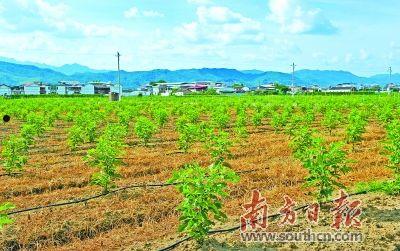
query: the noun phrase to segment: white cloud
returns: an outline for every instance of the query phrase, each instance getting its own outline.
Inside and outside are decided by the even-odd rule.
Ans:
[[[208,7],[201,6],[197,8],[197,20],[193,22],[184,24],[176,28],[175,32],[182,37],[189,41],[201,43],[210,41],[213,42],[225,44],[241,42],[260,42],[264,39],[264,35],[261,31],[261,23],[250,18],[244,16],[225,7],[216,6]]]
[[[129,18],[128,19],[137,17],[141,16],[154,18],[155,17],[164,17],[164,14],[154,10],[147,10],[141,11],[136,7],[132,7],[124,12],[124,14],[125,18]]]
[[[74,28],[79,31],[87,37],[103,37],[112,36],[123,35],[124,33],[124,29],[117,26],[101,26],[93,24],[85,24],[78,22],[74,22],[72,23]]]
[[[133,7],[124,12],[124,16],[127,18],[132,18],[137,16],[139,12],[138,8],[137,7]]]
[[[300,34],[304,33],[313,34],[326,34],[324,35],[332,34],[337,32],[337,28],[322,14],[320,9],[306,9],[301,5],[299,0],[269,0],[269,9],[270,13],[268,19],[280,25],[282,32],[286,32],[294,34]]]
[[[67,5],[62,3],[58,4],[52,5],[48,3],[43,0],[35,0],[35,2],[39,11],[40,15],[45,18],[59,19],[64,17],[69,8]]]
[[[186,1],[190,4],[203,5],[211,4],[212,2],[212,0],[188,0]]]
[[[164,17],[164,14],[157,11],[151,10],[146,10],[142,12],[143,16],[148,17]]]
[[[200,22],[206,23],[239,23],[244,19],[245,19],[241,14],[233,12],[228,8],[226,7],[221,7],[217,6],[211,7],[207,7],[201,6],[203,7],[198,7],[197,11],[197,15]]]

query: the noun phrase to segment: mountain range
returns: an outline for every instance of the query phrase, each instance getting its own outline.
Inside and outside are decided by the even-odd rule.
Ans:
[[[239,82],[251,87],[266,83],[277,82],[284,84],[291,84],[292,74],[270,71],[250,70],[238,71],[240,70],[221,68],[203,68],[201,69],[190,69],[174,70],[158,69],[147,71],[138,71],[130,72],[121,70],[121,82],[125,88],[134,88],[153,81],[164,80],[170,82],[216,81],[217,82],[232,83]],[[77,64],[64,65],[59,67],[29,62],[22,62],[12,59],[0,57],[0,84],[17,85],[27,82],[34,81],[42,81],[48,83],[56,83],[59,81],[74,80],[82,82],[97,81],[108,81],[117,82],[118,75],[116,71],[99,70],[95,70],[85,66]],[[300,70],[295,72],[295,81],[296,85],[308,86],[317,84],[323,87],[327,87],[342,83],[347,83],[364,84],[368,85],[373,84],[386,85],[389,81],[389,76],[384,74],[367,77],[358,76],[346,71],[318,70]],[[394,74],[391,82],[400,83],[400,74]]]

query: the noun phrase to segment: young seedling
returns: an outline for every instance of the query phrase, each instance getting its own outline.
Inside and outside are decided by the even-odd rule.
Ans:
[[[393,170],[396,177],[396,179],[400,180],[400,121],[398,120],[393,120],[387,127],[387,142],[385,148],[388,152],[389,163],[389,167]]]
[[[332,109],[327,111],[322,121],[322,125],[328,130],[330,135],[332,135],[332,131],[336,129],[340,124],[342,115],[338,112],[335,110]]]
[[[27,155],[28,153],[28,146],[27,141],[23,138],[16,135],[10,135],[9,139],[3,142],[2,157],[4,160],[3,164],[3,168],[6,173],[10,175],[16,172],[23,170],[23,167],[26,163],[28,159]]]
[[[118,166],[121,162],[121,161],[118,157],[123,155],[124,151],[123,150],[124,144],[123,142],[126,135],[126,127],[119,125],[109,125],[105,130],[104,134],[100,137],[98,143],[96,144],[96,148],[89,150],[85,159],[89,164],[91,166],[98,168],[100,172],[97,172],[92,175],[91,182],[93,185],[97,185],[102,187],[104,193],[108,193],[111,188],[115,187],[114,180],[120,177],[117,170]]]
[[[200,243],[202,243],[211,229],[215,225],[215,221],[225,222],[227,217],[222,210],[222,198],[228,196],[227,188],[229,183],[234,183],[238,182],[239,178],[236,173],[227,167],[219,164],[212,165],[208,167],[202,167],[196,164],[185,165],[183,169],[176,171],[168,182],[175,183],[177,188],[182,194],[184,198],[178,208],[181,213],[179,231],[186,233]]]
[[[135,125],[134,130],[136,135],[141,139],[145,146],[147,146],[149,141],[156,132],[157,131],[157,127],[156,126],[152,121],[145,117],[139,117],[136,122]]]
[[[346,159],[346,152],[342,149],[344,144],[340,142],[335,142],[327,146],[321,138],[313,138],[311,144],[305,152],[299,157],[302,162],[304,167],[310,172],[306,180],[306,185],[309,186],[316,187],[318,191],[317,194],[318,201],[326,201],[329,199],[336,188],[344,188],[344,185],[340,181],[341,175],[347,173],[351,170],[347,165],[348,161]]]
[[[0,204],[0,230],[2,230],[5,225],[11,224],[15,221],[13,219],[9,218],[5,211],[11,210],[15,208],[15,205],[14,205],[10,203],[6,202],[7,203]]]
[[[215,164],[220,164],[224,163],[225,159],[230,157],[232,155],[230,151],[230,147],[232,146],[232,143],[229,138],[229,134],[226,132],[220,130],[220,131],[215,132],[211,132],[206,143],[206,147],[209,151],[212,159]]]

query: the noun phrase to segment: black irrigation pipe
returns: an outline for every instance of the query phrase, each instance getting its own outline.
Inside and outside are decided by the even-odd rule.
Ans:
[[[138,188],[159,187],[166,187],[175,185],[178,183],[164,183],[162,184],[137,184],[123,187],[112,190],[107,193],[103,193],[88,197],[80,199],[75,199],[71,201],[56,203],[29,208],[8,212],[7,215],[13,215],[20,214],[25,212],[36,211],[47,208],[59,207],[69,205],[82,203],[96,199],[102,197],[122,191],[134,188]]]
[[[166,247],[160,249],[157,251],[167,251],[175,249],[178,246],[182,243],[188,241],[192,239],[192,237],[188,236],[185,237]],[[210,230],[207,235],[221,234],[220,233],[232,232],[240,229],[241,225],[237,225],[229,228],[224,229]],[[265,219],[274,219],[282,215],[278,213],[262,218]],[[362,192],[358,192],[351,194],[350,194],[346,197],[350,197],[363,194],[367,194],[367,191],[360,191]],[[307,208],[310,206],[308,205],[304,205],[293,209],[296,211],[302,210]],[[334,201],[334,200],[323,202],[319,204],[323,205],[335,202]]]
[[[122,191],[134,188],[138,188],[159,187],[164,187],[173,186],[178,184],[180,183],[162,183],[160,184],[136,184],[123,187],[112,190],[107,193],[103,193],[88,197],[80,199],[75,199],[70,201],[45,205],[28,208],[9,212],[7,215],[13,215],[22,213],[26,212],[35,211],[47,208],[59,207],[74,204],[82,203],[102,197]],[[247,173],[257,171],[262,169],[254,169],[256,170],[251,170],[247,171],[237,172],[238,174],[243,173]]]
[[[4,173],[0,174],[0,177],[9,176],[15,176],[24,174],[21,172],[15,172],[17,173]]]

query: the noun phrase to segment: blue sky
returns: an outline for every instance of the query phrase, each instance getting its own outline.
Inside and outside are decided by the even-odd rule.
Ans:
[[[291,63],[295,62],[299,69],[319,69],[348,70],[363,76],[385,73],[390,65],[398,73],[400,68],[400,35],[398,30],[400,1],[396,0],[245,0],[126,0],[122,1],[90,0],[0,0],[0,56],[55,65],[70,63],[79,63],[98,69],[115,69],[116,60],[114,56],[117,50],[121,52],[122,68],[126,70],[173,69],[211,67],[270,70],[289,72]]]

